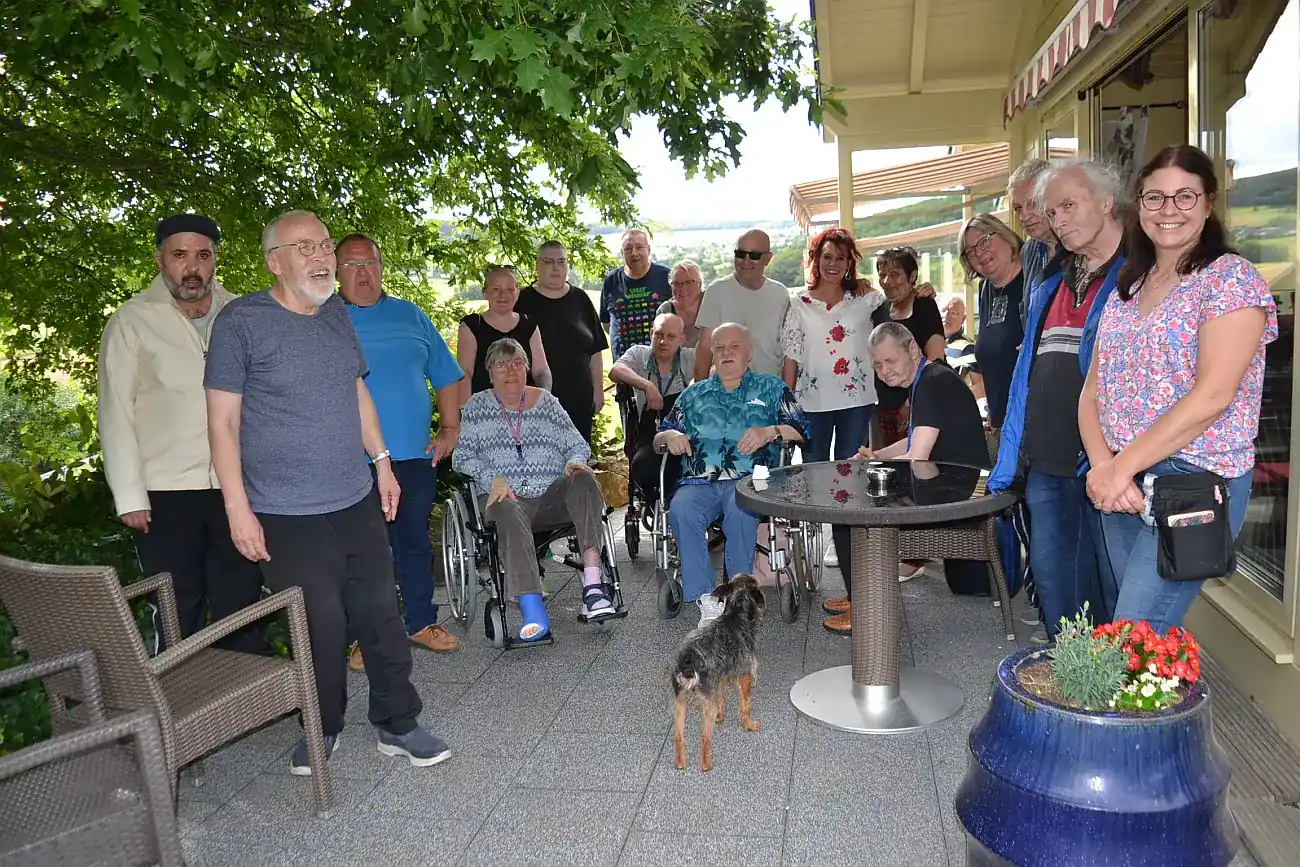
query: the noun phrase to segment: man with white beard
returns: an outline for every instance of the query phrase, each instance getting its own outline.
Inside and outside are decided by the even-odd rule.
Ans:
[[[244,556],[260,565],[267,585],[275,592],[299,585],[304,597],[327,755],[333,752],[344,727],[347,687],[345,655],[349,628],[360,647],[369,681],[369,720],[378,730],[378,750],[385,755],[401,755],[418,767],[436,764],[451,754],[446,744],[417,725],[422,702],[411,682],[412,656],[397,602],[392,559],[384,522],[395,518],[400,493],[374,404],[363,381],[368,369],[344,301],[335,296],[335,249],[326,227],[310,212],[291,211],[275,219],[262,234],[262,246],[275,286],[231,301],[214,323],[205,376],[209,438],[234,542]],[[291,757],[291,774],[308,775],[312,772],[304,739]],[[367,453],[376,468],[373,483]]]

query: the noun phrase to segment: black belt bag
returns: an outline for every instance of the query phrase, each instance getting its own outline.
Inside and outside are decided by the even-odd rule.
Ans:
[[[1150,513],[1155,522],[1158,540],[1157,571],[1162,578],[1173,581],[1193,581],[1226,576],[1235,570],[1235,547],[1229,519],[1227,481],[1215,473],[1203,471],[1195,473],[1155,476],[1147,487]]]

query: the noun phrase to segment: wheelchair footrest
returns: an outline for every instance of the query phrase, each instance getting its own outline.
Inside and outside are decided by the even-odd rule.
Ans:
[[[554,632],[550,632],[543,638],[530,641],[525,641],[515,636],[506,636],[503,646],[503,650],[513,650],[530,648],[553,645],[555,643]]]
[[[612,612],[606,613],[602,613],[588,617],[579,611],[577,618],[578,623],[591,624],[597,624],[606,621],[627,618],[628,612],[625,606],[619,605]]]

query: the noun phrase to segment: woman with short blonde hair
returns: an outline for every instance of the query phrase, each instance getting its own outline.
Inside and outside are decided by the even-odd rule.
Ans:
[[[1020,237],[995,215],[979,214],[964,222],[957,237],[961,263],[968,281],[978,281],[976,360],[987,403],[989,426],[996,430],[1002,427],[1020,345],[1024,336],[1022,305],[1025,289],[1020,251],[1023,243]]]
[[[696,321],[704,291],[702,273],[699,265],[691,259],[685,259],[673,266],[670,272],[670,285],[673,295],[672,299],[663,302],[657,310],[657,314],[674,314],[681,318],[684,326],[684,348],[697,349],[699,337],[699,328]]]

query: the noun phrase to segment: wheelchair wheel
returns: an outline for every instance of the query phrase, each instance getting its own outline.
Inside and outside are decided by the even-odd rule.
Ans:
[[[799,597],[799,593],[791,576],[787,575],[787,579],[781,583],[779,591],[779,602],[781,618],[785,623],[793,623],[799,618],[801,605]]]
[[[499,649],[504,647],[505,641],[505,628],[502,613],[496,601],[490,599],[485,602],[484,615],[484,625],[485,635],[494,647]]]
[[[804,522],[800,524],[797,529],[792,528],[790,532],[790,541],[792,560],[792,577],[803,591],[811,595],[819,589],[824,565],[824,547],[822,539],[822,525]]]
[[[456,493],[444,503],[442,519],[442,550],[445,581],[448,599],[448,605],[453,617],[463,626],[467,622],[469,605],[476,590],[475,584],[477,576],[474,548],[467,525],[468,516],[461,493]]]
[[[657,597],[657,610],[661,618],[667,620],[675,618],[680,612],[682,605],[682,594],[680,586],[667,572],[661,569],[656,569],[655,577],[659,585]]]
[[[640,531],[638,520],[635,519],[625,522],[625,540],[627,552],[630,559],[636,559],[639,554]]]

